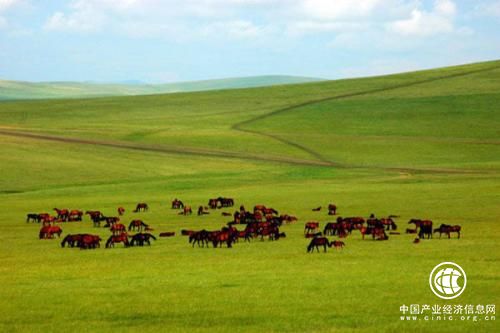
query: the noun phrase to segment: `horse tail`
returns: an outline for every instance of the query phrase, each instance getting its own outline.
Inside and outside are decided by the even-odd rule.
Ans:
[[[154,235],[150,234],[150,236],[153,240],[157,240],[157,239]]]
[[[110,247],[112,242],[113,236],[110,236],[107,241],[105,247],[108,248]]]
[[[393,220],[392,224],[391,222],[392,230],[397,230],[397,226],[395,222]]]

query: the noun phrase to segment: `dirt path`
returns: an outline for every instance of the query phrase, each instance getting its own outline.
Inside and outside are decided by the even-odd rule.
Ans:
[[[496,66],[483,69],[446,75],[392,86],[391,87],[377,88],[360,92],[348,93],[309,101],[290,106],[283,108],[237,123],[232,126],[232,129],[238,131],[267,137],[296,148],[305,152],[316,159],[325,163],[332,163],[332,162],[314,150],[276,135],[255,130],[244,128],[247,125],[284,113],[300,108],[305,107],[324,102],[338,100],[367,95],[404,88],[425,84],[441,80],[445,80],[453,78],[466,76],[479,73],[491,71],[500,68],[500,66]]]
[[[133,143],[121,141],[96,140],[66,137],[44,134],[31,133],[13,130],[0,129],[0,135],[25,138],[36,140],[51,141],[72,144],[92,145],[147,152],[188,155],[206,157],[214,157],[247,160],[254,162],[262,162],[283,163],[295,165],[322,167],[332,167],[340,169],[376,170],[411,174],[498,174],[497,170],[465,169],[441,168],[415,168],[393,167],[339,164],[326,161],[320,161],[299,159],[280,156],[272,156],[260,155],[204,149],[173,146],[161,146]]]

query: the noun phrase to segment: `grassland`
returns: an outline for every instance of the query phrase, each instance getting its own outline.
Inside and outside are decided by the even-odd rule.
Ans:
[[[41,332],[98,331],[291,332],[403,332],[497,332],[497,322],[401,322],[399,308],[403,304],[499,304],[499,196],[500,61],[449,68],[381,77],[240,90],[163,95],[67,100],[4,102],[0,104],[0,286],[0,331]],[[207,198],[221,195],[235,197],[237,206],[263,203],[299,217],[299,223],[282,227],[288,237],[277,242],[259,241],[237,245],[232,249],[193,249],[182,236],[159,240],[150,247],[88,251],[61,249],[57,241],[37,239],[38,225],[24,223],[25,214],[60,207],[102,210],[111,216],[120,204],[126,207],[125,223],[138,215],[154,227],[156,232],[189,229],[218,229],[227,221],[218,211],[204,217],[180,216],[168,206],[175,196],[192,205],[206,204]],[[388,242],[362,241],[358,233],[346,239],[344,251],[315,254],[304,253],[308,241],[303,238],[303,223],[308,220],[329,221],[325,212],[311,212],[311,208],[335,202],[342,216],[398,214],[397,225],[404,230],[408,219],[415,217],[431,218],[436,223],[461,224],[464,236],[459,240],[436,239],[415,245],[409,235],[391,236]],[[467,290],[458,299],[446,302],[435,298],[428,286],[428,273],[440,261],[454,261],[461,265],[468,274]],[[87,231],[107,236],[110,231],[92,228],[88,219],[81,224],[63,225],[64,234]],[[138,201],[149,202],[152,211],[137,215],[129,212]]]
[[[183,92],[204,91],[226,89],[232,89],[293,84],[320,81],[322,79],[303,77],[270,75],[272,76],[261,76],[194,81],[160,84],[130,83],[103,83],[81,82],[32,82],[0,80],[0,100],[14,100],[37,99],[62,98],[81,98],[111,96],[117,96],[174,93],[175,92]]]

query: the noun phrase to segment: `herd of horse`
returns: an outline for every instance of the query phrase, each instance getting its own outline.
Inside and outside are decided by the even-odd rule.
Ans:
[[[246,210],[242,204],[234,213],[222,212],[222,216],[232,216],[233,219],[217,230],[181,230],[181,236],[188,236],[188,240],[192,247],[207,247],[211,244],[213,248],[225,246],[230,248],[241,240],[249,242],[253,239],[276,241],[287,236],[279,229],[284,225],[298,221],[296,216],[285,214],[279,214],[276,209],[262,205],[256,205],[250,210]],[[121,217],[125,212],[124,207],[117,207],[118,216],[105,216],[101,211],[95,210],[86,211],[54,208],[55,214],[43,213],[28,213],[25,222],[37,222],[42,224],[39,234],[39,239],[49,239],[62,236],[62,228],[55,223],[70,222],[83,222],[83,215],[88,215],[94,226],[99,228],[104,221],[104,227],[109,229],[111,234],[105,243],[106,249],[121,243],[125,247],[151,245],[151,240],[158,240],[155,236],[149,232],[154,230],[141,219],[133,219],[127,226],[121,223]],[[363,240],[368,234],[374,240],[389,240],[388,234],[398,235],[397,226],[394,220],[399,216],[392,215],[382,218],[377,218],[372,213],[369,218],[357,217],[337,217],[336,222],[326,222],[324,228],[320,232],[320,222],[314,221],[306,222],[304,228],[304,237],[312,239],[307,247],[307,252],[318,251],[322,247],[325,253],[328,248],[342,249],[346,244],[340,240],[329,241],[326,236],[337,236],[341,238],[347,238],[355,230],[359,230]],[[411,219],[407,224],[413,224],[414,228],[405,229],[407,234],[419,234],[414,242],[418,243],[420,239],[431,238],[434,233],[439,233],[440,238],[444,234],[451,238],[451,233],[457,233],[457,238],[460,238],[461,226],[442,224],[434,230],[432,220]],[[81,249],[94,249],[100,247],[101,236],[92,234],[71,234],[64,237],[61,243],[61,247],[77,247]],[[199,206],[198,215],[209,214],[208,210],[233,207],[235,201],[231,198],[218,197],[214,199],[209,199],[207,207]],[[186,215],[191,214],[191,207],[178,199],[173,199],[171,209],[181,210],[179,214]],[[138,203],[133,211],[135,213],[149,211],[149,206],[145,203]],[[336,205],[328,204],[328,215],[336,215],[337,211]],[[170,237],[175,236],[175,232],[162,232],[159,237]],[[235,225],[245,225],[243,230],[236,229]],[[312,210],[317,212],[321,210],[321,206]]]

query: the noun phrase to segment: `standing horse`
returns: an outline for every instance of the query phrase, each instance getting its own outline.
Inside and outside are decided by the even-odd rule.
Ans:
[[[123,215],[125,212],[125,208],[123,207],[118,207],[117,210],[119,216],[123,216]]]
[[[453,232],[456,232],[458,236],[458,240],[460,237],[461,227],[460,225],[456,225],[452,226],[452,225],[441,224],[439,228],[435,229],[434,228],[434,233],[439,232],[441,239],[442,234],[444,233],[448,235],[448,239],[452,238],[450,234]]]
[[[71,210],[68,215],[68,221],[82,221],[83,211],[77,210]]]
[[[171,208],[174,209],[179,209],[184,208],[184,205],[182,201],[177,199],[176,197],[172,202]]]
[[[52,210],[56,211],[57,215],[57,219],[61,221],[66,222],[68,220],[69,216],[69,210],[67,209],[61,209],[55,208]]]
[[[329,204],[328,207],[328,215],[336,215],[337,207],[335,204]]]
[[[111,224],[110,231],[111,231],[113,235],[117,235],[125,232],[126,230],[126,226],[120,223],[116,223],[112,225]]]

